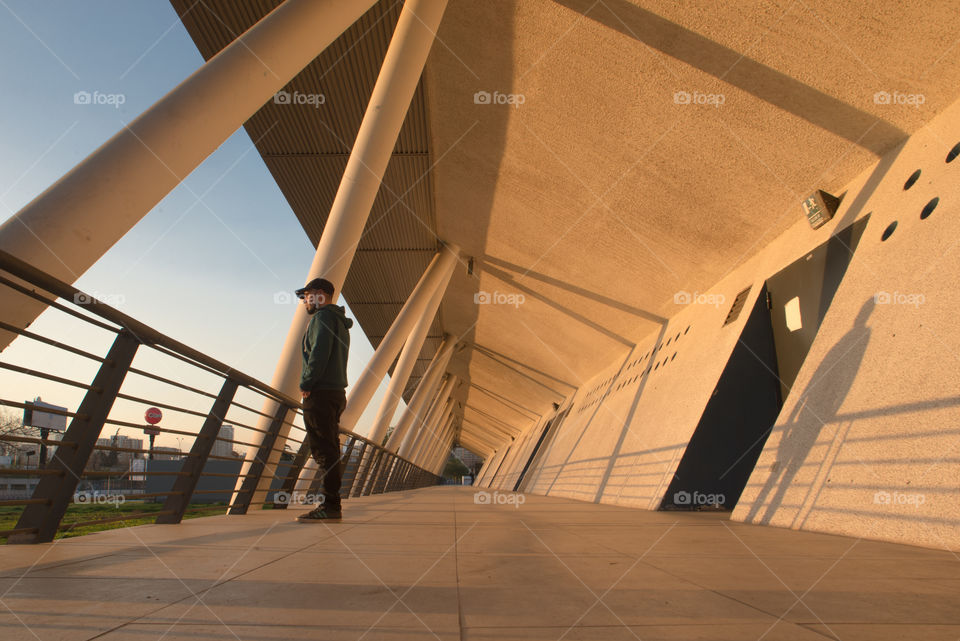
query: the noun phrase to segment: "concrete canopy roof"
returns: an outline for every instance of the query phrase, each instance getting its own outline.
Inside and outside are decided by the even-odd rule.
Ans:
[[[419,194],[404,207],[395,208],[353,266],[344,294],[375,345],[428,260],[438,238],[460,244],[475,273],[457,269],[422,357],[428,360],[444,330],[469,343],[450,366],[466,382],[457,389],[463,432],[504,443],[672,315],[676,291],[703,291],[798,220],[800,200],[815,188],[833,193],[957,99],[960,71],[956,46],[960,15],[949,3],[911,4],[892,0],[855,4],[746,0],[734,3],[604,0],[451,0],[385,182],[389,192]],[[348,151],[400,6],[384,0],[319,59],[320,77],[308,67],[290,86],[324,86],[331,96],[351,96],[333,115],[266,106],[246,126],[313,242],[317,240],[345,161],[325,156]],[[203,8],[239,31],[278,2],[217,0]],[[230,36],[212,19],[186,16],[184,22],[205,56],[227,43]],[[491,304],[475,304],[477,292],[499,295]],[[394,277],[395,292],[379,287],[386,275]],[[183,16],[191,2],[171,0]],[[381,189],[383,210],[392,204]]]

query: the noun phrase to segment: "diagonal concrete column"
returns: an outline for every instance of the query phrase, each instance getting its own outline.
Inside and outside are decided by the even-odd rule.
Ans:
[[[446,0],[407,0],[399,18],[316,252],[305,282],[317,277],[325,278],[334,284],[337,298],[341,290],[373,204],[446,5]],[[272,380],[272,386],[292,396],[297,396],[301,367],[300,342],[308,320],[304,307],[298,304]],[[262,505],[290,428],[288,414],[277,440],[278,445],[270,455],[251,501],[252,505]],[[363,409],[356,411],[358,405],[365,406],[376,387],[359,389],[359,384],[352,391],[351,398],[368,395],[362,403],[349,404],[341,421],[342,426],[352,428]],[[458,248],[441,249],[440,260],[455,260]],[[423,306],[415,305],[407,312],[417,319],[421,315],[430,295],[422,299]],[[276,402],[266,400],[261,411],[267,417],[277,411]],[[265,431],[268,426],[268,420],[261,418],[257,427]],[[246,458],[254,458],[258,447],[251,447]],[[410,327],[398,331],[402,337],[409,333]],[[241,472],[245,474],[251,464],[245,463]],[[254,443],[263,435],[257,432]],[[388,359],[393,360],[396,350]]]
[[[428,436],[421,454],[417,460],[418,464],[425,469],[432,471],[435,454],[442,445],[442,441],[446,438],[446,424],[442,421],[438,424],[434,433]],[[450,403],[447,404],[442,416],[447,416],[450,410]]]
[[[432,441],[436,439],[441,420],[453,402],[452,395],[458,383],[458,376],[450,375],[440,392],[438,400],[420,428],[421,435],[420,441],[411,449],[409,459],[422,464],[424,454]]]
[[[422,453],[423,446],[426,436],[431,434],[430,429],[438,418],[438,414],[445,410],[445,405],[456,382],[456,376],[449,374],[437,392],[429,409],[423,416],[411,429],[412,433],[399,452],[400,456],[416,461],[416,456]]]
[[[453,439],[452,428],[454,418],[452,404],[445,413],[440,425],[442,426],[440,432],[441,435],[426,461],[427,468],[437,473],[435,470],[441,462],[446,460],[450,448],[449,446]]]
[[[368,433],[368,438],[375,443],[382,443],[416,362],[418,358],[424,342],[438,310],[456,263],[450,260],[446,274],[439,284],[433,296],[405,342],[399,358],[390,379],[386,394]]]
[[[75,281],[207,157],[310,62],[373,5],[375,0],[286,0],[18,212],[0,227],[0,248],[70,284]],[[23,329],[47,307],[41,302],[21,296],[7,287],[0,290],[0,304],[6,322]],[[16,336],[12,332],[0,331],[0,351]]]
[[[436,390],[442,374],[449,362],[455,346],[453,339],[446,335],[444,340],[425,372],[419,384],[389,440],[386,447],[393,452],[397,452],[410,434],[410,428],[416,419],[420,417],[430,397]]]

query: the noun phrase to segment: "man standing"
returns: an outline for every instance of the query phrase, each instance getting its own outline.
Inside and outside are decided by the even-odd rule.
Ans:
[[[346,405],[347,365],[350,338],[348,329],[354,324],[351,319],[346,318],[343,307],[331,304],[334,294],[334,285],[326,279],[314,278],[303,288],[296,291],[311,318],[302,340],[302,352],[303,364],[300,384],[305,428],[312,454],[319,467],[319,473],[323,475],[323,502],[313,510],[298,517],[299,522],[315,522],[341,520],[341,505],[340,492],[343,469],[339,432],[339,419]]]

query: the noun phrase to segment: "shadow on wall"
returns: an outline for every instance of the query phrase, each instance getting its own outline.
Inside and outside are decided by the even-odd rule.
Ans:
[[[825,471],[830,469],[853,423],[853,419],[838,418],[837,412],[844,402],[857,373],[870,340],[871,330],[867,323],[875,307],[875,300],[872,296],[862,306],[851,329],[832,347],[810,379],[787,419],[784,431],[777,448],[777,456],[768,479],[754,501],[745,521],[755,523],[768,524],[781,505],[786,494],[826,425],[838,421],[839,425],[828,452],[820,464],[816,477],[801,505],[807,505],[813,492],[819,493]],[[818,398],[829,399],[814,412],[807,404],[818,383],[843,360],[848,373],[840,385],[834,384],[829,393],[818,393]],[[775,493],[763,510],[769,496],[776,489]],[[794,520],[794,526],[802,514],[798,513]]]

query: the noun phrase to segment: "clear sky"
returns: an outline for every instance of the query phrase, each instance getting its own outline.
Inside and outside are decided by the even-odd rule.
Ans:
[[[269,383],[292,316],[292,302],[275,302],[277,292],[288,293],[303,284],[314,250],[245,131],[240,129],[78,280],[75,286],[97,296],[143,322],[250,375]],[[204,63],[203,59],[166,0],[0,0],[0,186],[0,219],[7,219]],[[96,370],[88,364],[19,338],[2,355],[2,360],[88,382]],[[0,397],[20,401],[42,396],[43,400],[75,409],[82,392],[65,386],[0,370]],[[47,310],[29,329],[104,355],[111,337],[82,327],[55,310]],[[136,364],[216,392],[217,383],[141,349]],[[183,402],[207,411],[210,401],[195,403],[166,387],[131,379],[123,391],[140,393],[164,402]],[[349,379],[354,382],[373,351],[359,326],[353,327]],[[112,417],[138,422],[145,407],[141,404],[119,402]],[[357,428],[365,434],[386,387],[384,382]],[[120,97],[100,99],[106,104],[75,104],[76,92]],[[162,425],[179,428],[178,418],[196,428],[197,421],[173,414]],[[171,436],[160,435],[156,445],[179,446]],[[243,402],[259,407],[257,396],[240,396]],[[139,437],[136,430],[123,428],[120,432]]]

